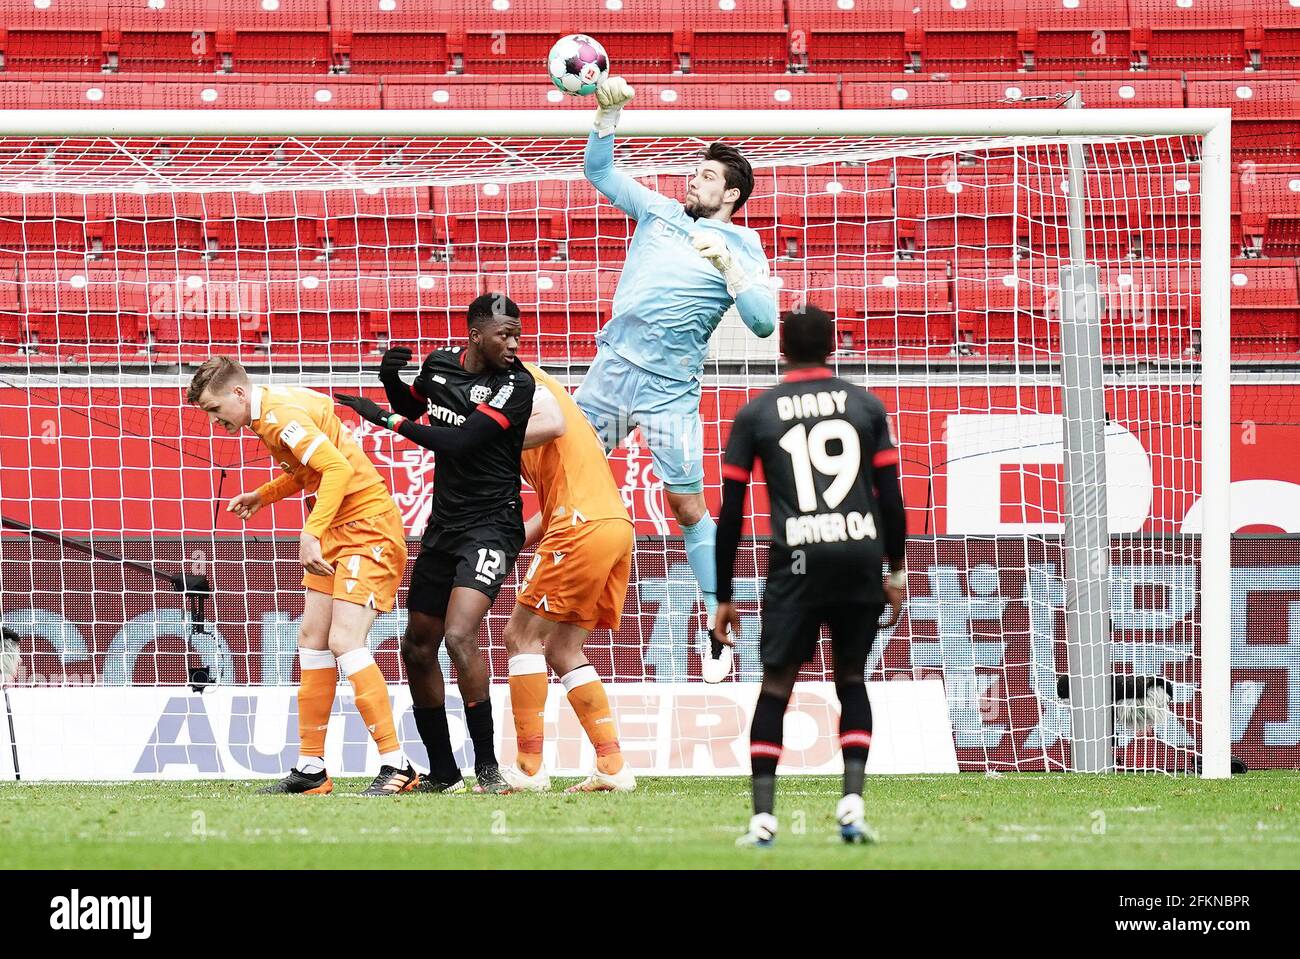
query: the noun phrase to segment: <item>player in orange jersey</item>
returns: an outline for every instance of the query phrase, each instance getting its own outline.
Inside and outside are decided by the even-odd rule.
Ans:
[[[330,793],[333,787],[324,764],[325,740],[340,668],[354,689],[356,705],[379,749],[381,771],[362,796],[388,796],[412,789],[419,782],[398,741],[387,685],[365,642],[377,612],[392,610],[408,556],[402,519],[380,475],[335,414],[332,398],[305,388],[253,385],[243,367],[233,358],[217,356],[203,362],[189,385],[186,399],[232,436],[247,428],[259,437],[284,473],[253,491],[233,496],[226,508],[245,521],[263,508],[298,491],[316,494],[316,500],[300,536],[300,557],[306,594],[298,641],[301,675],[298,699],[301,755],[288,775],[261,793]]]
[[[548,688],[547,665],[556,672],[596,752],[596,767],[586,780],[570,788],[568,792],[631,791],[637,784],[621,753],[615,721],[601,680],[582,652],[585,640],[594,628],[617,630],[629,581],[634,543],[634,528],[594,430],[562,384],[538,368],[528,364],[541,392],[545,389],[559,405],[564,421],[563,434],[547,443],[523,450],[521,472],[540,498],[540,511],[526,522],[526,545],[538,544],[504,635],[509,657],[509,681],[518,748],[517,764],[502,771],[515,789],[538,791],[550,789],[549,778],[542,765],[543,717]]]

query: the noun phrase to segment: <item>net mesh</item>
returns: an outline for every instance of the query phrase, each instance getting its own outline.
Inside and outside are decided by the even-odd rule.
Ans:
[[[582,141],[562,138],[165,138],[0,141],[0,326],[9,349],[0,376],[0,480],[6,521],[0,582],[5,623],[25,637],[10,684],[179,684],[201,665],[220,683],[290,685],[300,595],[296,548],[302,504],[285,501],[242,528],[221,508],[228,497],[264,482],[275,465],[255,439],[218,436],[182,399],[192,365],[217,352],[238,355],[259,380],[382,396],[373,375],[383,348],[401,342],[421,352],[460,338],[464,305],[481,291],[503,290],[525,310],[524,353],[575,389],[593,357],[635,226],[582,179]],[[1169,691],[1168,707],[1116,711],[1116,760],[1122,768],[1190,772],[1200,749],[1197,513],[1200,508],[1199,141],[1195,138],[867,138],[842,136],[735,140],[756,168],[756,190],[735,220],[759,232],[782,310],[813,302],[837,315],[837,371],[882,396],[898,440],[909,528],[909,606],[899,627],[883,632],[870,661],[871,679],[942,678],[962,769],[1071,769],[1065,605],[1073,590],[1104,579],[1114,632],[1078,640],[1109,645],[1114,672]],[[636,565],[621,630],[594,634],[587,651],[602,675],[618,683],[698,680],[703,608],[648,453],[635,433],[609,460],[639,530]],[[1084,150],[1084,260],[1096,270],[1108,478],[1109,569],[1066,571],[1061,539],[1067,507],[1062,445],[1061,274],[1069,265],[1069,146]],[[777,378],[776,338],[757,340],[731,315],[715,336],[702,394],[707,501],[717,511],[720,455],[734,410]],[[357,433],[389,482],[413,536],[423,529],[433,456],[362,425]],[[755,487],[736,590],[747,623],[736,678],[758,679],[757,621],[768,519],[766,493]],[[706,139],[622,138],[618,166],[677,199]],[[400,680],[401,611],[381,617],[371,638],[389,680]],[[516,592],[513,577],[487,619],[486,641],[497,682],[506,676],[501,634]],[[200,625],[166,575],[205,574],[214,587]],[[825,649],[803,677],[830,679]],[[77,541],[34,540],[21,523]]]

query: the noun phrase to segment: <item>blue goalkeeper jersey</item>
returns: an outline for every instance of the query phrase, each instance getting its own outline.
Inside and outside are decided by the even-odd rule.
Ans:
[[[611,318],[597,336],[597,342],[639,367],[678,381],[701,376],[710,338],[726,310],[735,303],[745,323],[760,336],[770,335],[776,325],[776,307],[769,283],[769,267],[757,233],[748,228],[712,219],[692,219],[681,202],[661,195],[613,167],[613,136],[601,137],[592,132],[585,152],[585,172],[589,181],[616,206],[638,221],[616,289]],[[754,284],[734,298],[723,275],[693,247],[690,235],[703,229],[721,232],[729,249]]]

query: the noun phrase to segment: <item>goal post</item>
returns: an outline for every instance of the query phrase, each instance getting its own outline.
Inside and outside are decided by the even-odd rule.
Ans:
[[[1226,778],[1230,761],[1230,110],[993,109],[986,110],[808,111],[627,111],[618,126],[617,166],[670,195],[712,139],[736,141],[762,183],[737,219],[763,235],[782,309],[814,301],[840,316],[838,369],[882,394],[899,430],[913,546],[909,618],[872,653],[875,679],[943,679],[962,768],[1174,771]],[[590,110],[553,111],[0,111],[0,250],[15,255],[13,323],[24,340],[0,365],[0,440],[12,476],[4,516],[85,539],[106,535],[135,560],[185,565],[197,550],[213,568],[215,673],[251,684],[289,685],[292,614],[222,596],[222,577],[267,560],[228,526],[204,538],[185,496],[211,502],[257,474],[170,405],[201,350],[247,349],[261,376],[318,388],[367,386],[386,342],[446,340],[467,291],[498,288],[550,317],[522,349],[576,388],[590,360],[631,235],[620,214],[586,190],[581,163]],[[699,607],[646,453],[634,442],[611,463],[643,536],[623,631],[593,640],[603,671],[617,683],[686,683],[698,679]],[[705,456],[716,458],[736,406],[779,374],[773,348],[723,319],[704,380]],[[49,637],[79,630],[93,674],[107,671],[100,654],[145,613],[169,608],[157,597],[119,613],[111,630],[92,601],[56,629],[28,603],[29,658],[50,662]],[[105,404],[108,423],[85,428],[119,433],[121,458],[111,463],[38,446],[42,417],[68,401]],[[367,449],[380,456],[411,525],[427,492],[428,463],[363,430]],[[1173,715],[1116,737],[1123,677],[1169,687]],[[68,507],[53,515],[41,487],[54,456],[70,469],[115,471],[116,483],[60,487]],[[747,545],[738,596],[752,607],[762,578],[760,552]],[[158,644],[138,635],[126,646],[154,657],[157,686],[178,682]],[[93,329],[94,316],[141,334],[117,353]],[[279,334],[275,306],[322,320]],[[203,484],[186,478],[185,448],[203,448]],[[64,322],[70,313],[92,318],[84,350]],[[756,653],[742,650],[738,679],[756,680]],[[66,197],[101,198],[97,222]],[[273,539],[297,532],[288,518],[259,529]],[[500,659],[500,615],[488,618],[492,655]],[[754,502],[752,529],[765,528],[765,502]],[[1167,604],[1171,621],[1146,613],[1146,602]],[[181,449],[179,465],[156,451],[158,443]],[[387,635],[389,677],[401,675]],[[192,292],[200,305],[178,321]]]

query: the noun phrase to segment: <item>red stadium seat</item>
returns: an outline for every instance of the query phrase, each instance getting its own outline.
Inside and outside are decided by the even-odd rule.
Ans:
[[[1247,260],[1234,262],[1232,268],[1232,308],[1231,331],[1234,355],[1260,354],[1275,355],[1294,354],[1300,350],[1300,288],[1297,281],[1297,263],[1293,260]]]
[[[1064,68],[1092,71],[1127,67],[1132,59],[1127,0],[1019,0],[1025,12],[1025,22],[1020,31],[1020,45],[1025,65],[1039,71]]]
[[[0,0],[0,52],[7,72],[98,72],[105,64],[104,43],[108,22],[107,3],[97,0],[51,0],[45,7],[38,7],[30,0]]]
[[[784,73],[789,61],[789,46],[782,4],[764,0],[671,0],[659,8],[674,22],[683,25],[680,37],[684,59],[683,67],[694,73]]]
[[[920,31],[914,0],[789,0],[791,59],[802,62],[816,73],[900,72],[919,61]]]
[[[105,47],[109,67],[125,73],[156,72],[194,72],[213,73],[219,66],[215,32],[221,24],[213,14],[216,5],[209,0],[167,0],[163,3],[113,3],[109,11]]]
[[[1254,0],[1129,0],[1129,5],[1135,61],[1145,67],[1191,69],[1242,67],[1249,65],[1248,48],[1259,49],[1260,35],[1258,28],[1247,29],[1254,21]]]
[[[1189,75],[1187,79],[1187,106],[1192,107],[1227,107],[1233,110],[1233,159],[1300,163],[1300,75],[1271,73],[1257,76],[1236,74]]]
[[[1020,67],[1019,31],[1027,24],[1022,4],[1008,4],[999,0],[933,0],[920,6],[919,26],[921,68],[926,72],[1011,70]]]
[[[840,102],[837,80],[826,77],[802,76],[760,77],[752,75],[696,76],[628,75],[635,89],[637,109],[838,109]],[[526,82],[490,81],[472,77],[435,79],[402,77],[385,81],[382,104],[388,109],[573,109],[582,102],[562,94],[550,84],[533,79]]]
[[[445,5],[413,0],[329,0],[334,52],[341,67],[351,73],[366,74],[407,73],[442,74],[447,72],[450,64],[448,48],[449,11]]]
[[[1241,215],[1244,246],[1249,250],[1260,251],[1269,256],[1295,256],[1300,254],[1300,169],[1267,167],[1261,165],[1241,173],[1240,180]]]
[[[553,43],[562,36],[579,30],[599,38],[616,70],[625,75],[631,72],[674,71],[680,66],[675,50],[683,44],[674,34],[682,30],[683,18],[674,14],[681,0],[623,0],[615,5],[598,0],[567,0],[561,6],[547,0],[511,0],[499,4],[452,2],[446,18],[452,29],[448,42],[452,69],[469,74],[539,74]]]
[[[76,79],[68,76],[18,81],[0,81],[0,97],[16,106],[45,109],[377,109],[381,106],[379,83],[365,78],[331,77],[309,78],[270,76],[237,78],[218,76],[190,78],[168,75],[133,75],[128,78],[102,77]]]
[[[1118,73],[1083,79],[1062,75],[1010,74],[995,79],[982,76],[965,79],[937,81],[901,78],[860,80],[845,79],[842,102],[845,109],[898,109],[966,107],[973,108],[1060,108],[1072,92],[1079,91],[1086,107],[1097,108],[1178,108],[1183,106],[1182,81],[1178,74],[1149,75]]]
[[[1288,0],[1261,0],[1253,5],[1252,12],[1260,32],[1259,41],[1259,59],[1266,70],[1300,68],[1300,7]]]

